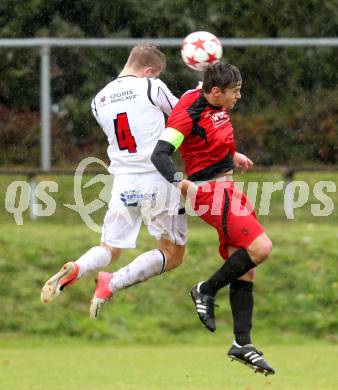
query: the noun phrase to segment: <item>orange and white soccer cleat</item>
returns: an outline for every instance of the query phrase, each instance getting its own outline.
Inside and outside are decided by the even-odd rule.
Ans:
[[[61,269],[61,270],[54,275],[46,282],[41,291],[41,299],[42,303],[47,304],[51,302],[55,297],[59,296],[64,289],[67,288],[76,282],[79,271],[79,266],[74,262],[66,262]]]
[[[90,319],[96,319],[99,311],[105,302],[111,298],[113,294],[109,288],[109,284],[114,274],[107,272],[99,272],[98,276],[97,281],[95,292],[90,304]]]

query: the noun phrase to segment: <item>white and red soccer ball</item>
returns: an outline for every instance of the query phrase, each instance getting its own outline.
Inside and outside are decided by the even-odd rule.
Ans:
[[[184,40],[181,47],[181,55],[183,60],[187,66],[197,71],[204,71],[207,67],[209,65],[220,60],[222,56],[222,47],[220,42],[218,38],[212,34],[208,32],[202,31],[197,31],[199,32],[194,32],[188,35]]]

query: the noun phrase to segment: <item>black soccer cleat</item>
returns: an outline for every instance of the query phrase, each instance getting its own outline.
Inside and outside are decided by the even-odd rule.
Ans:
[[[193,286],[189,293],[195,305],[196,311],[200,320],[203,324],[209,331],[214,332],[216,329],[215,317],[214,312],[214,307],[218,305],[215,304],[215,298],[211,296],[204,294],[200,292],[200,285],[204,282],[201,282],[194,286]]]
[[[264,374],[265,376],[275,374],[275,370],[271,367],[268,364],[263,358],[263,353],[259,351],[252,345],[240,346],[235,341],[228,351],[228,356],[231,361],[235,360],[248,366],[256,372],[254,373],[258,372]]]

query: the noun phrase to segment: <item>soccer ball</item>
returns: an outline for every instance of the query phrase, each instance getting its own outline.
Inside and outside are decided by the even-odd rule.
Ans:
[[[184,40],[181,47],[181,55],[183,60],[188,67],[197,71],[204,71],[207,67],[209,65],[220,60],[222,56],[222,47],[220,42],[218,38],[212,34],[208,32],[202,31],[197,31],[199,32],[194,32],[188,35]]]

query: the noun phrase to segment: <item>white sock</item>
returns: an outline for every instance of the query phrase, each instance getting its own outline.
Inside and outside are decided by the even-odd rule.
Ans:
[[[166,268],[166,258],[162,251],[155,249],[148,252],[142,254],[136,258],[129,264],[127,266],[120,269],[114,273],[109,285],[109,288],[113,293],[117,291],[145,281],[150,278],[165,272]]]
[[[80,270],[77,279],[83,276],[89,272],[93,271],[99,268],[104,268],[110,263],[111,259],[111,252],[107,248],[100,246],[93,247],[80,257],[80,258],[74,262],[79,266]]]

